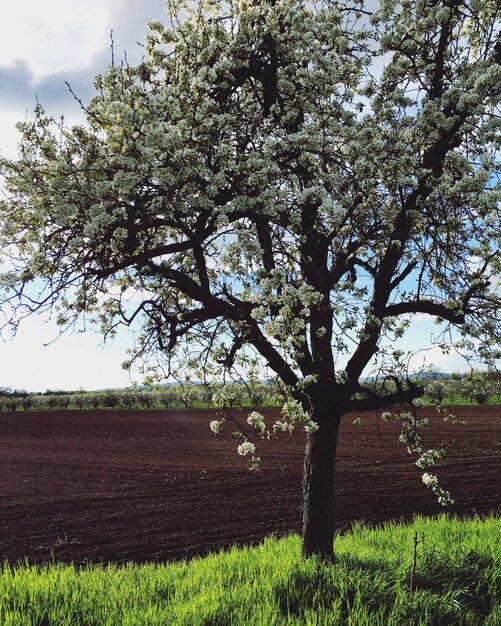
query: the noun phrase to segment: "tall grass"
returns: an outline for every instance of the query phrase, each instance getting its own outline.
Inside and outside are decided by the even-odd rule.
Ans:
[[[236,549],[191,561],[162,565],[94,565],[80,568],[59,564],[39,566],[5,564],[0,571],[0,623],[4,626],[105,626],[149,626],[164,625],[211,626],[239,625],[250,626],[309,625],[431,626],[435,625],[494,626],[501,624],[499,588],[501,543],[500,539],[501,523],[494,517],[461,521],[444,517],[434,519],[416,518],[410,526],[392,523],[373,529],[357,524],[350,533],[337,537],[335,543],[336,561],[331,564],[301,558],[299,537],[293,536],[279,540],[269,538],[256,548]],[[409,588],[416,538],[417,545],[413,592]]]

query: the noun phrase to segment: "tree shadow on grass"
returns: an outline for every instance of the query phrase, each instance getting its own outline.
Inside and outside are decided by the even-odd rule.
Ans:
[[[414,575],[414,592],[409,591],[410,567],[407,573],[402,574],[402,568],[391,572],[384,563],[350,557],[345,557],[329,564],[313,560],[308,564],[300,563],[283,584],[275,588],[275,597],[282,614],[302,618],[309,612],[323,610],[338,613],[338,624],[348,623],[348,618],[359,610],[374,616],[374,624],[382,624],[391,619],[393,623],[418,624],[425,623],[436,626],[458,626],[481,623],[491,613],[496,595],[495,578],[483,573],[496,571],[495,558],[468,551],[452,565],[450,561],[433,552],[423,557]]]

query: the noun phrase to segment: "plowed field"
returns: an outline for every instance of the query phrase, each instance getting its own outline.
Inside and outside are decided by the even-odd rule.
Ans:
[[[0,413],[0,557],[13,562],[26,557],[32,562],[61,561],[80,563],[91,561],[160,561],[191,556],[235,544],[257,542],[270,533],[281,534],[300,530],[301,481],[304,436],[285,434],[261,446],[262,470],[257,473],[248,471],[247,461],[236,454],[236,441],[226,434],[213,435],[207,426],[215,414],[202,410],[103,411]],[[398,440],[398,424],[381,423],[374,414],[366,414],[361,425],[352,424],[353,416],[344,416],[340,438],[336,482],[338,528],[346,528],[354,520],[376,522],[392,518],[408,518],[415,512],[431,514],[442,510],[421,482],[420,474]],[[483,513],[497,508],[501,502],[501,468],[499,464],[501,415],[499,407],[455,408],[462,424],[445,423],[430,410],[431,423],[423,432],[426,441],[447,443],[447,455],[438,470],[443,486],[453,492],[455,513]]]

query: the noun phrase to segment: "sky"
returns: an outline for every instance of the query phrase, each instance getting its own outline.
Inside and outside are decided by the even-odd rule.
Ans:
[[[115,58],[121,58],[124,50],[131,65],[139,61],[144,51],[137,42],[142,42],[147,32],[146,22],[150,19],[162,20],[165,14],[163,0],[21,0],[13,3],[6,0],[0,10],[0,150],[4,157],[16,158],[18,135],[15,124],[30,115],[38,99],[47,111],[56,117],[64,116],[67,124],[81,123],[83,118],[78,104],[69,92],[66,82],[84,103],[92,96],[93,76],[105,72],[111,61],[110,34],[113,30]],[[96,332],[66,334],[57,340],[58,330],[52,321],[41,317],[32,317],[23,322],[14,338],[0,340],[0,386],[41,392],[47,389],[96,389],[128,386],[133,382],[120,365],[127,357],[126,351],[132,344],[132,337],[124,330],[113,343],[103,346],[101,336]],[[455,356],[446,357],[436,349],[426,358],[441,371],[454,371],[465,368],[464,362]],[[408,346],[420,347],[429,335],[432,323],[424,319],[416,321],[414,334],[408,338]]]
[[[115,58],[122,58],[124,50],[132,64],[140,60],[144,52],[137,42],[143,42],[148,30],[146,24],[149,19],[164,19],[164,0],[21,0],[17,2],[5,0],[0,9],[0,153],[5,157],[16,158],[18,135],[15,125],[30,115],[38,99],[47,111],[58,118],[63,114],[68,124],[81,123],[83,119],[79,106],[67,88],[65,81],[69,82],[76,95],[85,103],[92,94],[93,79],[96,74],[105,72],[111,61],[110,35],[113,30]],[[57,340],[58,330],[53,322],[42,317],[33,317],[24,321],[12,341],[7,335],[0,343],[0,386],[35,391],[50,389],[95,389],[129,386],[133,381],[121,367],[133,339],[124,331],[114,343],[102,347],[102,337],[96,332],[66,334]]]

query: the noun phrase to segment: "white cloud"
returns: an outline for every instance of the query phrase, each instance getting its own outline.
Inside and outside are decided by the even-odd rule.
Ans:
[[[29,116],[38,98],[47,111],[57,118],[63,113],[67,124],[81,123],[82,115],[78,104],[68,91],[65,81],[69,82],[78,96],[85,102],[91,95],[94,75],[106,71],[110,61],[110,31],[113,30],[116,60],[122,59],[125,50],[130,63],[137,63],[144,51],[137,43],[143,41],[147,30],[146,23],[150,18],[161,19],[165,16],[164,0],[23,0],[9,3],[5,0],[0,11],[0,156],[15,159],[19,137],[15,124]],[[44,346],[58,335],[55,324],[35,317],[24,321],[13,341],[0,342],[0,386],[41,390],[48,388],[74,389],[82,386],[87,389],[126,386],[129,382],[128,373],[121,370],[121,363],[127,358],[126,350],[132,343],[131,335],[123,331],[114,343],[103,349],[99,347],[103,339],[95,333],[66,335],[50,345]]]
[[[37,75],[56,72],[64,68],[81,67],[89,64],[92,55],[101,50],[112,26],[114,9],[116,10],[117,1],[87,0],[43,0],[23,0],[19,2],[10,2],[4,10],[0,26],[0,65],[10,65],[14,59],[23,59]]]
[[[15,156],[18,137],[14,124],[31,114],[38,98],[45,109],[56,118],[64,114],[67,123],[80,123],[82,116],[78,104],[68,90],[66,81],[70,83],[74,91],[85,103],[92,95],[94,75],[106,71],[111,59],[110,44],[110,33],[113,29],[115,55],[117,62],[126,54],[132,65],[140,60],[145,50],[137,44],[142,42],[147,32],[147,20],[165,18],[164,0],[105,0],[22,0],[2,7],[0,17],[0,154],[10,158]]]
[[[460,371],[465,371],[469,369],[467,361],[452,348],[448,353],[444,353],[439,346],[433,346],[428,350],[424,350],[416,353],[411,359],[409,363],[409,371],[418,371],[430,367],[442,373],[448,373]]]
[[[127,358],[126,349],[132,344],[132,336],[126,333],[121,334],[115,342],[103,347],[101,336],[90,331],[66,335],[54,341],[57,331],[53,323],[47,323],[40,317],[33,317],[23,321],[16,337],[11,341],[0,342],[0,387],[24,388],[30,391],[44,391],[49,388],[72,390],[82,387],[88,390],[112,387],[126,387],[129,383],[128,373],[121,369],[121,363]]]

